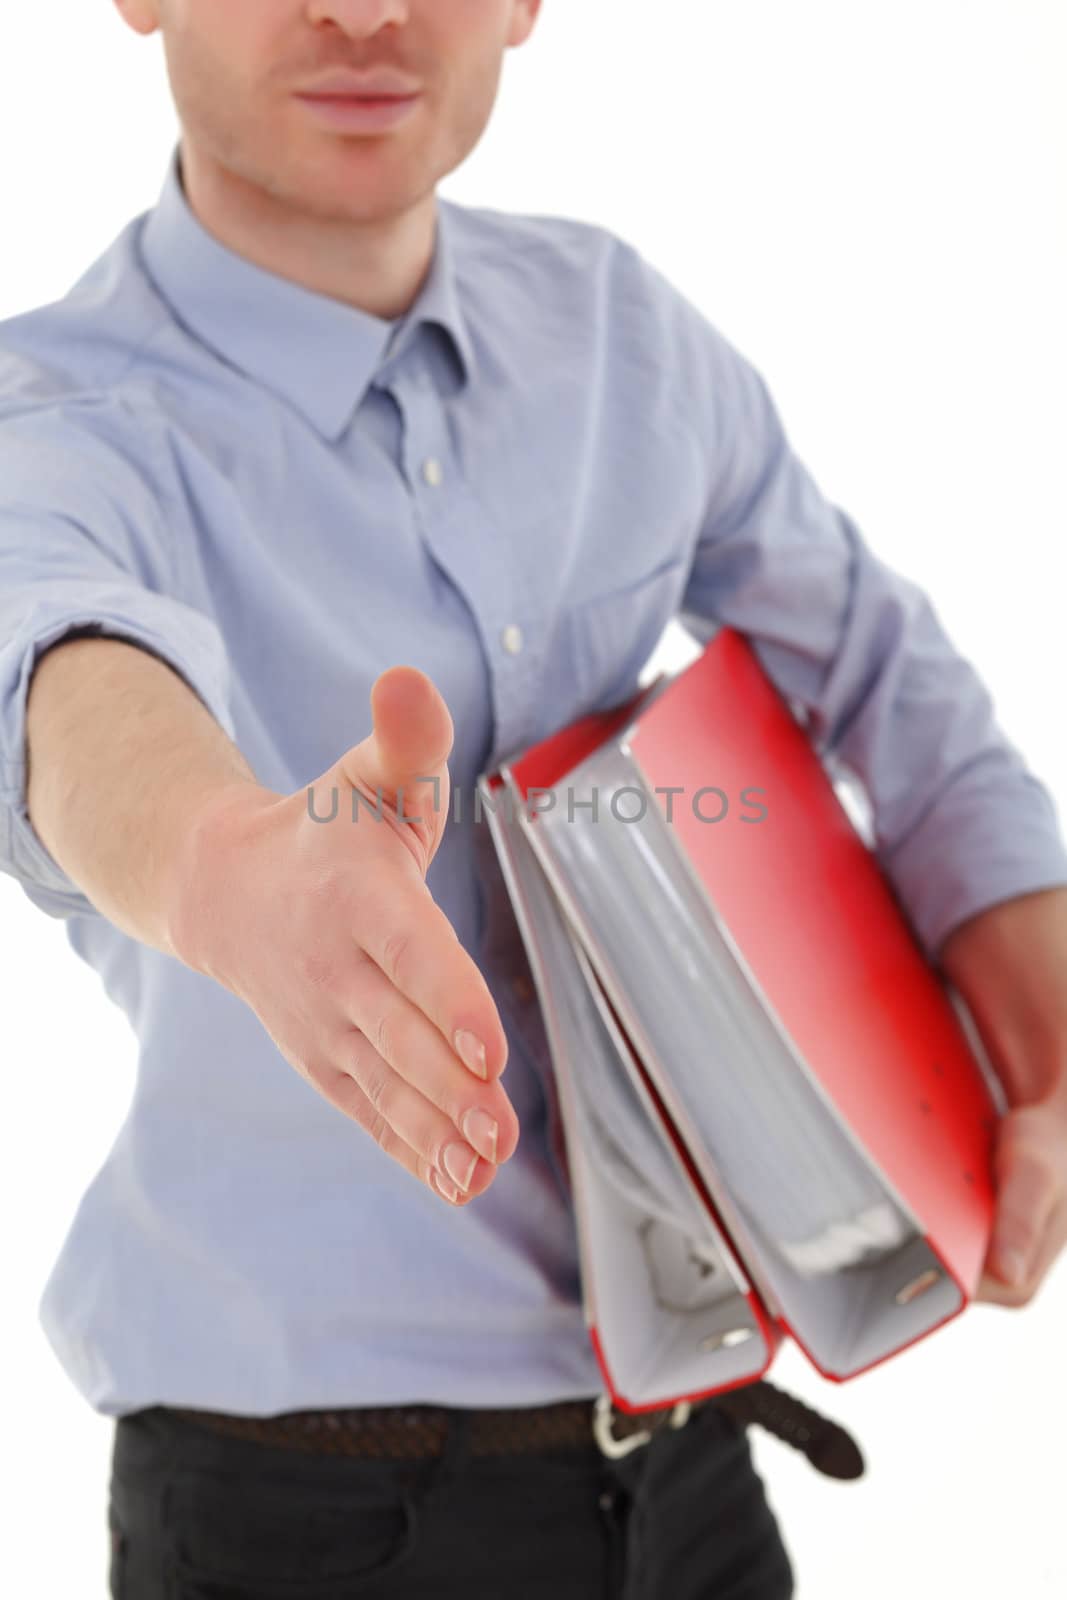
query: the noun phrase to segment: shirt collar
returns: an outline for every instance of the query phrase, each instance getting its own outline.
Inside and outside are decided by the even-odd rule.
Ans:
[[[179,320],[218,356],[294,403],[323,435],[335,439],[344,431],[386,355],[398,352],[422,322],[436,323],[446,331],[457,360],[460,383],[468,381],[473,369],[473,348],[459,297],[448,203],[437,199],[434,250],[429,272],[411,309],[395,324],[264,269],[224,245],[199,222],[187,200],[181,182],[180,144],[175,144],[158,200],[146,219],[140,243],[144,265]]]

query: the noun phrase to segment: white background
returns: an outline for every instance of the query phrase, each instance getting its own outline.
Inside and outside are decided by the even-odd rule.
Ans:
[[[1067,25],[1061,0],[898,0],[890,7],[845,0],[549,0],[533,41],[508,59],[501,102],[485,143],[442,191],[460,201],[592,218],[637,242],[765,372],[796,445],[828,493],[851,512],[881,555],[928,587],[949,630],[992,687],[1004,725],[1067,809],[1067,754],[1062,733],[1065,378],[1067,371],[1067,97],[1062,96]],[[1067,1593],[1062,1454],[1067,1418],[1063,1357],[1067,1271],[1062,1265],[1026,1312],[978,1306],[907,1355],[846,1386],[829,1385],[787,1349],[771,1376],[848,1424],[866,1448],[869,1474],[857,1484],[831,1484],[778,1442],[754,1429],[755,1454],[799,1570],[804,1600],[1022,1593],[1033,1599]],[[4,1398],[0,1470],[5,1591],[16,1595],[104,1596],[106,1462],[112,1429],[72,1389],[36,1325],[36,1299],[82,1192],[101,1162],[129,1102],[136,1054],[130,1029],[51,923],[6,879],[0,880],[5,1105],[0,1128],[0,1202],[6,1263],[0,1355]],[[5,212],[0,317],[60,295],[132,215],[154,202],[176,130],[158,43],[128,33],[106,0],[6,7],[0,63],[0,184]]]

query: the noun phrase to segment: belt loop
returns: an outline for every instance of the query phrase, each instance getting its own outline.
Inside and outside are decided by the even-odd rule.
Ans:
[[[441,1407],[445,1422],[445,1436],[440,1455],[430,1461],[420,1492],[420,1502],[443,1482],[456,1476],[467,1463],[469,1456],[470,1413],[466,1408]]]

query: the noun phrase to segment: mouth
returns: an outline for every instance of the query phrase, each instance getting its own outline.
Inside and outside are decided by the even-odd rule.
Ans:
[[[379,132],[397,126],[409,117],[421,99],[420,93],[397,94],[312,93],[299,93],[295,97],[320,124],[344,131],[359,132]]]

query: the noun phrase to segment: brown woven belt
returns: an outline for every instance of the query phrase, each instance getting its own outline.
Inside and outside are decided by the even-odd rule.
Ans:
[[[477,1456],[584,1446],[606,1437],[622,1453],[664,1429],[681,1426],[706,1408],[717,1408],[743,1426],[754,1422],[800,1451],[824,1475],[844,1479],[862,1476],[865,1462],[857,1445],[845,1429],[765,1379],[696,1402],[636,1413],[625,1413],[612,1406],[595,1429],[595,1402],[580,1400],[530,1407],[467,1410],[469,1451]],[[214,1432],[305,1452],[386,1459],[413,1459],[441,1456],[447,1439],[453,1407],[417,1405],[288,1412],[274,1417],[253,1417],[187,1408],[163,1407],[159,1409]]]
[[[447,1438],[451,1408],[429,1405],[415,1405],[293,1412],[271,1417],[250,1417],[168,1406],[166,1411],[213,1431],[281,1447],[324,1454],[385,1458],[419,1458],[440,1456]],[[468,1411],[468,1449],[476,1456],[593,1445],[592,1401],[579,1400],[522,1408],[479,1408]],[[642,1431],[654,1432],[669,1424],[674,1408],[636,1414],[613,1412],[612,1432],[617,1439],[626,1439]]]

